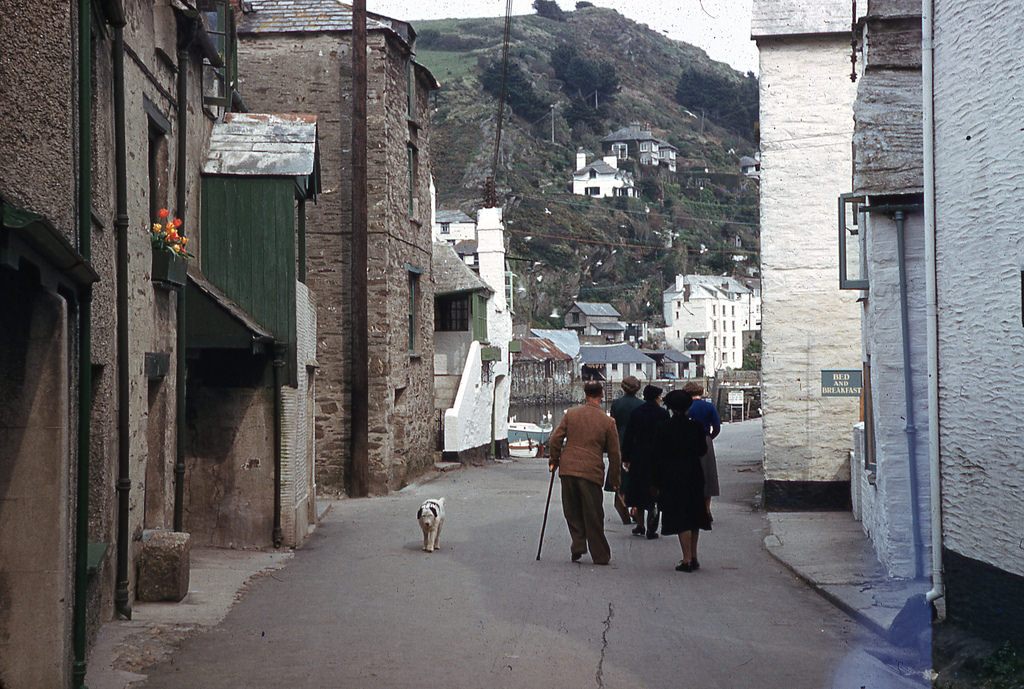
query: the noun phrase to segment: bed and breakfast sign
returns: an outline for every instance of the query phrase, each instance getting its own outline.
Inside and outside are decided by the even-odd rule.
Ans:
[[[862,388],[862,372],[858,370],[821,370],[821,397],[860,397]]]

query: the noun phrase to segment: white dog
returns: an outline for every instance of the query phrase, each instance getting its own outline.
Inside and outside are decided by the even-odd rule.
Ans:
[[[429,499],[423,502],[418,511],[417,516],[424,537],[423,550],[431,552],[439,547],[439,538],[445,517],[445,497],[435,499]]]

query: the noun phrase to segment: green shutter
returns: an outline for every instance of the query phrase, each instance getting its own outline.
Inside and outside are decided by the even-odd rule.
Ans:
[[[487,296],[479,293],[474,293],[472,303],[473,337],[476,341],[484,342],[488,342],[487,323]]]

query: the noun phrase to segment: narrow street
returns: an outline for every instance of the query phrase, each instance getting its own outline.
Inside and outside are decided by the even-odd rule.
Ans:
[[[609,567],[571,563],[556,484],[541,561],[535,560],[548,482],[545,460],[527,460],[461,469],[385,498],[336,502],[316,533],[285,567],[256,579],[219,627],[188,639],[169,661],[147,669],[146,688],[293,687],[313,688],[368,687],[651,687],[801,689],[904,686],[876,680],[857,658],[860,647],[880,647],[882,643],[798,581],[763,551],[765,519],[753,506],[760,479],[760,421],[726,424],[717,444],[724,495],[714,503],[714,530],[701,538],[701,571],[690,574],[673,571],[680,554],[676,538],[649,540],[631,535],[606,502],[606,526],[614,557]],[[423,498],[446,496],[449,511],[438,553],[423,553],[415,512]]]

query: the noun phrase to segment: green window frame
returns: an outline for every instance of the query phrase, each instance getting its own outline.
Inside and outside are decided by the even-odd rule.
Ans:
[[[474,293],[472,303],[473,339],[482,342],[488,342],[487,323],[487,295],[479,293]]]

